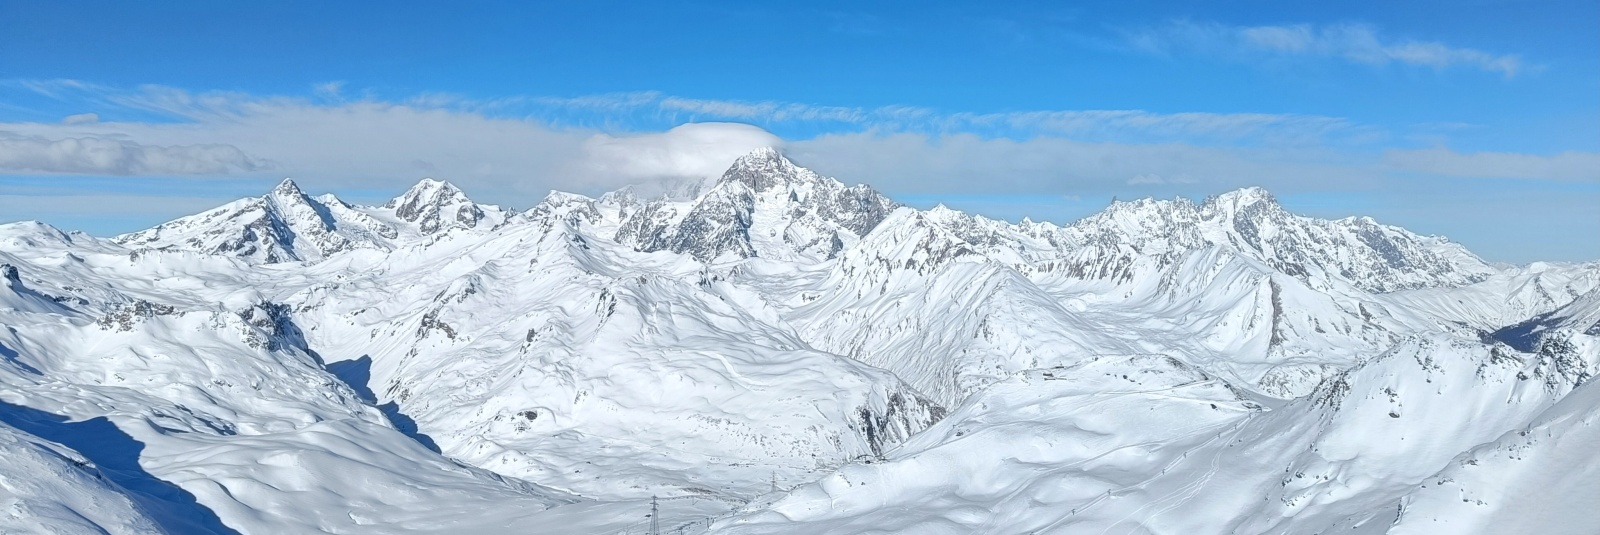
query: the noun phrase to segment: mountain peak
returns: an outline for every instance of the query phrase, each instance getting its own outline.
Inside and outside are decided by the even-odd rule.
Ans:
[[[407,214],[415,213],[429,206],[436,206],[460,202],[471,202],[459,188],[448,182],[431,178],[424,178],[400,195],[383,205],[388,208],[395,208],[399,216],[404,219],[413,220]]]
[[[390,205],[400,205],[412,200],[449,200],[458,197],[464,199],[465,195],[461,190],[449,182],[432,178],[423,178],[401,195],[390,201]]]
[[[776,147],[767,146],[755,149],[739,158],[739,160],[787,160]]]
[[[284,178],[270,193],[276,196],[284,196],[291,197],[304,195],[302,191],[292,178]]]
[[[1266,189],[1256,186],[1250,186],[1219,194],[1207,200],[1210,205],[1221,207],[1229,207],[1240,209],[1259,204],[1279,205],[1277,201]]]
[[[945,222],[951,222],[970,219],[972,216],[958,210],[950,208],[942,203],[940,203],[935,206],[925,211],[925,216],[936,221]]]
[[[794,181],[803,177],[816,177],[815,173],[809,171],[796,165],[773,147],[763,147],[739,157],[721,177],[720,182],[740,182],[757,191],[764,191],[773,187]]]
[[[412,187],[411,190],[438,191],[444,193],[460,193],[461,190],[448,181],[441,180],[429,177],[425,177]]]
[[[583,195],[555,190],[551,190],[541,202],[540,204],[557,205],[576,204],[593,203],[596,199]]]
[[[421,231],[426,234],[432,234],[448,226],[459,226],[465,228],[473,228],[487,216],[482,208],[475,204],[458,188],[449,182],[425,177],[401,195],[386,203],[384,207],[394,209],[394,215],[400,219],[418,224]]]
[[[759,256],[778,259],[808,258],[814,261],[831,257],[872,230],[898,205],[867,186],[849,186],[794,164],[773,147],[757,149],[737,159],[715,184],[697,196],[690,207],[676,207],[657,201],[627,213],[615,238],[642,251],[668,250],[690,255],[706,263],[728,255],[739,257]],[[624,193],[609,198],[626,202]]]

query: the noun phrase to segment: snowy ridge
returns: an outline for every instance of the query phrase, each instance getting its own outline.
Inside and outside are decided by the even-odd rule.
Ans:
[[[474,202],[448,182],[425,180],[382,207],[349,205],[330,195],[312,198],[288,180],[269,193],[110,240],[33,223],[0,224],[0,448],[12,462],[0,467],[0,529],[267,533],[528,532],[610,533],[638,526],[652,495],[667,500],[662,524],[729,533],[909,532],[954,533],[1497,532],[1529,507],[1594,522],[1600,493],[1573,474],[1593,474],[1594,377],[1600,366],[1600,263],[1494,268],[1454,243],[1359,218],[1324,220],[1290,214],[1264,191],[1252,187],[1203,200],[1130,200],[1072,224],[997,221],[952,210],[904,208],[865,186],[844,186],[765,148],[740,158],[719,176],[624,189],[595,198],[556,192],[522,214]],[[1526,525],[1561,528],[1542,516]]]
[[[681,266],[654,264],[629,249],[583,237],[592,205],[577,197],[555,196],[529,212],[532,222],[486,242],[470,242],[458,250],[409,252],[427,256],[410,269],[348,279],[336,286],[319,286],[293,299],[302,317],[319,326],[310,338],[327,360],[369,359],[371,388],[379,403],[395,403],[430,434],[448,456],[584,494],[669,495],[690,490],[736,494],[780,471],[790,478],[885,450],[942,416],[942,410],[886,373],[806,348],[803,342],[729,302],[751,299],[705,274],[680,273]],[[698,460],[690,467],[657,451],[661,446]],[[780,381],[786,385],[780,398],[763,392]],[[661,464],[658,472],[640,469],[641,459]]]
[[[1418,236],[1399,228],[1377,224],[1369,218],[1349,218],[1333,221],[1297,216],[1286,212],[1271,195],[1258,188],[1247,188],[1209,198],[1199,205],[1186,200],[1115,202],[1103,212],[1061,229],[1055,240],[1064,252],[1071,252],[1056,269],[1065,269],[1074,276],[1129,280],[1136,275],[1129,269],[1139,260],[1156,262],[1209,246],[1220,246],[1320,288],[1337,279],[1374,293],[1426,287],[1458,286],[1483,280],[1496,271],[1459,246],[1439,238]]]
[[[1389,297],[1408,307],[1424,312],[1440,322],[1483,331],[1494,331],[1555,310],[1600,287],[1600,262],[1577,264],[1556,264],[1539,262],[1522,269],[1498,273],[1481,282],[1460,288],[1422,289],[1394,294]]]
[[[396,220],[398,226],[409,231],[414,236],[431,236],[451,229],[474,230],[488,230],[504,223],[513,213],[495,206],[478,204],[472,201],[457,187],[447,182],[431,179],[424,179],[403,194],[380,207],[362,209],[377,217]]]
[[[294,181],[287,179],[261,198],[242,199],[210,211],[169,222],[147,230],[115,237],[116,242],[137,250],[177,250],[243,257],[258,264],[296,261],[317,262],[335,254],[357,249],[389,250],[452,229],[487,229],[504,222],[508,214],[497,207],[474,204],[458,188],[446,182],[427,179],[379,208],[349,205],[328,194],[314,199],[303,192]]]
[[[382,248],[399,235],[395,229],[341,203],[314,199],[304,194],[293,181],[286,179],[270,193],[260,198],[243,199],[207,212],[173,221],[148,230],[117,237],[119,243],[136,249],[183,250],[239,256],[256,262],[316,261],[333,254],[357,248]]]

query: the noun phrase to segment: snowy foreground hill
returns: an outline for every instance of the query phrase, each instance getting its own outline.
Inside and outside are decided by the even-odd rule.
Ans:
[[[26,221],[0,227],[0,533],[650,533],[800,533],[1600,533],[1600,307],[1600,263],[1490,266],[1457,244],[1362,218],[1323,220],[1291,215],[1259,188],[1229,192],[1202,201],[1123,201],[1071,225],[990,220],[941,207],[919,212],[863,186],[845,186],[764,149],[739,158],[723,176],[653,188],[629,187],[595,199],[557,192],[524,213],[475,203],[453,185],[428,179],[382,207],[309,196],[288,180],[269,193],[109,240]]]

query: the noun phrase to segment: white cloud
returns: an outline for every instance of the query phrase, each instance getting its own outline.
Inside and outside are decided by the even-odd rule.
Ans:
[[[1261,185],[1286,198],[1302,193],[1344,192],[1396,198],[1445,220],[1446,205],[1416,200],[1446,187],[1503,193],[1504,183],[1456,177],[1509,177],[1545,180],[1511,190],[1549,189],[1551,181],[1600,181],[1600,154],[1573,152],[1548,156],[1502,153],[1458,153],[1444,149],[1381,151],[1381,144],[1328,144],[1327,140],[1370,135],[1371,128],[1334,117],[1269,114],[1156,113],[1136,110],[1069,110],[968,114],[901,106],[868,109],[684,99],[648,92],[561,99],[515,97],[483,101],[440,93],[399,100],[264,97],[238,93],[193,93],[159,86],[127,91],[68,81],[27,83],[0,81],[0,85],[70,97],[73,109],[120,112],[109,116],[162,115],[153,122],[91,121],[88,117],[55,123],[0,123],[0,175],[45,173],[239,178],[225,191],[237,193],[291,174],[307,189],[359,195],[365,202],[401,191],[423,175],[452,180],[480,201],[526,207],[552,189],[595,194],[629,183],[667,177],[715,176],[740,154],[758,146],[781,145],[799,163],[845,181],[868,183],[894,196],[967,202],[1002,218],[1026,214],[1058,220],[1071,214],[1056,209],[1064,203],[1089,211],[1096,200],[1127,193],[1200,196],[1244,185]],[[118,233],[196,211],[222,199],[185,199],[176,204],[150,201],[167,197],[156,192],[125,203],[126,196],[23,195],[13,186],[0,193],[0,212],[16,217],[83,217],[115,212]],[[759,127],[727,123],[681,123],[673,118],[688,113],[702,119],[742,118],[754,122],[809,121],[856,125],[812,138],[785,141]],[[1561,193],[1526,193],[1517,217],[1548,216],[1553,200],[1575,206],[1593,198]],[[1258,46],[1310,51],[1320,37],[1314,31],[1257,34]],[[627,125],[603,129],[554,126],[528,117],[560,116],[564,111],[584,123]],[[651,114],[673,128],[639,128]],[[158,188],[201,178],[146,180]],[[1443,131],[1459,125],[1429,126]]]
[[[1320,26],[1308,25],[1228,26],[1219,24],[1177,21],[1165,25],[1128,33],[1125,38],[1133,48],[1155,53],[1196,52],[1204,54],[1243,57],[1265,54],[1288,56],[1313,56],[1337,58],[1356,63],[1373,65],[1400,64],[1431,67],[1439,69],[1461,66],[1497,73],[1509,78],[1531,68],[1519,56],[1512,54],[1496,54],[1470,48],[1454,47],[1439,42],[1384,39],[1372,25],[1344,24]]]
[[[616,181],[630,182],[668,178],[688,178],[720,175],[738,157],[758,148],[782,146],[782,139],[758,127],[734,123],[689,123],[661,133],[626,135],[595,134],[583,142],[581,157],[572,161],[570,166],[582,175],[611,177]]]
[[[870,183],[893,193],[1049,191],[1054,194],[1113,191],[1137,175],[1164,177],[1166,187],[1184,187],[1186,177],[1225,177],[1247,183],[1271,183],[1270,176],[1303,179],[1350,174],[1349,169],[1321,161],[1327,155],[1298,149],[1245,149],[1177,143],[1082,141],[1061,135],[1093,139],[1135,131],[1131,137],[1208,135],[1211,140],[1309,131],[1308,137],[1352,127],[1335,118],[1254,114],[1157,114],[1140,111],[1081,111],[939,116],[920,108],[886,108],[879,116],[953,124],[1035,129],[1047,133],[1024,138],[982,136],[959,132],[910,132],[864,124],[864,132],[836,134],[786,142],[758,127],[726,123],[690,123],[660,132],[609,132],[580,128],[558,128],[527,119],[498,117],[451,104],[428,106],[411,99],[404,104],[370,100],[327,102],[233,94],[195,94],[164,88],[148,88],[132,95],[112,95],[106,99],[186,119],[179,122],[106,122],[73,125],[22,123],[0,125],[34,139],[108,139],[144,147],[194,147],[223,142],[248,158],[230,161],[222,151],[191,165],[108,163],[76,167],[78,173],[166,175],[211,169],[260,178],[294,176],[304,186],[318,190],[401,189],[425,175],[452,180],[483,201],[526,207],[552,189],[594,194],[635,182],[667,177],[716,176],[739,155],[759,146],[784,145],[798,160],[849,181]],[[577,100],[573,105],[605,108],[666,100],[654,94],[625,94]],[[58,164],[53,168],[64,173],[73,168]]]
[[[341,98],[341,93],[345,84],[343,81],[331,81],[313,85],[313,93],[318,96],[327,99],[337,99]]]
[[[566,118],[581,111],[580,124],[638,121],[680,124],[687,121],[740,121],[773,124],[813,123],[836,127],[846,125],[883,131],[908,131],[936,134],[975,131],[1018,137],[1038,135],[1067,135],[1086,141],[1148,141],[1154,138],[1201,143],[1229,143],[1247,139],[1276,143],[1315,143],[1331,139],[1367,140],[1377,134],[1376,129],[1336,117],[1296,114],[1234,113],[1157,113],[1140,110],[1042,110],[993,113],[942,112],[922,107],[895,105],[871,108],[831,106],[792,102],[695,99],[647,91],[572,97],[517,97],[478,101],[443,94],[409,99],[404,104],[420,107],[439,107],[484,113],[513,113],[521,107],[535,107],[534,115]],[[127,102],[165,112],[192,105],[198,99],[144,96]]]
[[[73,79],[7,79],[0,83],[7,86],[19,87],[38,94],[54,98],[60,98],[73,94],[104,91],[110,88]]]
[[[589,128],[557,128],[531,119],[499,117],[471,109],[481,104],[434,97],[428,105],[412,99],[403,104],[372,100],[324,102],[228,93],[195,94],[170,88],[148,87],[135,92],[102,91],[94,98],[129,108],[163,113],[183,120],[175,122],[76,122],[72,124],[0,123],[0,173],[66,173],[112,175],[222,175],[270,177],[294,176],[304,186],[319,189],[402,189],[425,175],[451,180],[489,202],[526,206],[552,189],[594,193],[657,177],[717,175],[739,155],[759,146],[778,145],[781,140],[757,127],[724,123],[694,123],[656,133],[609,133]],[[627,97],[590,99],[583,104],[605,106],[607,101],[628,103]]]
[[[986,114],[942,113],[920,107],[892,106],[868,109],[771,102],[746,102],[688,99],[651,92],[620,93],[570,98],[520,97],[481,101],[432,93],[400,101],[326,99],[319,101],[223,92],[195,93],[156,85],[125,91],[69,81],[23,83],[40,94],[76,91],[83,100],[182,118],[179,122],[82,122],[68,126],[26,123],[0,124],[0,128],[49,139],[86,137],[125,140],[144,146],[179,147],[225,143],[249,155],[251,160],[277,162],[276,171],[312,181],[325,180],[364,187],[381,181],[412,177],[421,171],[467,184],[481,182],[533,195],[552,187],[591,192],[639,177],[641,171],[616,161],[630,150],[677,172],[702,172],[703,155],[685,156],[680,162],[627,144],[648,141],[665,143],[706,133],[692,128],[651,137],[626,134],[631,129],[559,127],[515,115],[517,106],[584,112],[601,118],[579,124],[615,124],[642,113],[691,114],[703,120],[841,122],[874,132],[920,132],[930,135],[988,130],[1007,137],[1067,136],[1084,141],[1135,143],[1143,142],[1232,143],[1242,139],[1312,143],[1330,136],[1363,132],[1364,127],[1333,117],[1270,114],[1154,113],[1136,110],[1069,110]],[[119,172],[159,174],[172,168],[123,166]],[[315,90],[324,96],[343,94],[343,86],[333,82]],[[754,127],[728,133],[747,141]],[[763,134],[759,144],[774,144],[777,138]],[[681,147],[705,147],[707,143],[689,140]],[[728,146],[745,147],[751,143],[739,141]]]
[[[1264,48],[1288,52],[1304,52],[1309,50],[1315,42],[1315,38],[1309,26],[1303,25],[1296,26],[1264,26],[1240,28],[1235,31],[1247,42]]]
[[[1256,138],[1273,141],[1314,142],[1337,134],[1366,135],[1372,130],[1341,118],[1314,115],[1243,113],[1226,114],[1197,112],[1164,114],[1138,110],[1045,110],[978,114],[965,112],[943,113],[930,109],[907,106],[887,106],[875,108],[838,107],[768,101],[757,102],[691,99],[670,96],[654,100],[632,101],[634,108],[656,107],[662,110],[688,112],[702,117],[767,122],[812,122],[852,124],[886,131],[915,131],[933,134],[983,130],[1001,130],[1022,135],[1068,135],[1087,140],[1128,140],[1153,137],[1197,141],[1233,141],[1245,138]]]
[[[83,113],[66,116],[62,121],[63,124],[70,125],[92,124],[99,122],[99,116],[95,113]]]
[[[1416,150],[1390,150],[1385,153],[1383,162],[1394,169],[1453,177],[1538,179],[1584,181],[1600,181],[1600,153],[1570,151],[1550,156],[1494,152],[1462,153],[1442,148]]]
[[[952,116],[952,126],[1001,125],[1020,130],[1052,134],[1065,134],[1088,140],[1127,140],[1140,138],[1183,139],[1194,141],[1232,141],[1249,138],[1289,142],[1316,142],[1338,134],[1357,135],[1370,134],[1372,129],[1354,124],[1343,118],[1311,115],[1246,113],[1223,114],[1196,112],[1161,114],[1138,110],[1068,110],[1055,111],[1014,112],[997,114],[957,114]]]
[[[588,109],[617,112],[633,110],[652,105],[662,99],[662,93],[651,91],[614,93],[565,98],[561,97],[537,97],[529,100],[535,103],[552,107],[567,108]]]
[[[111,139],[103,137],[69,137],[54,139],[37,136],[16,136],[0,131],[0,172],[53,174],[58,173],[120,175],[220,175],[240,171],[253,171],[271,169],[267,162],[250,157],[236,147],[224,144],[146,145],[124,139]]]
[[[859,123],[866,120],[868,113],[859,108],[823,106],[765,101],[759,102],[690,99],[677,97],[667,97],[659,100],[659,106],[665,110],[706,114],[717,117],[751,120]]]
[[[767,120],[780,116],[812,121],[824,116],[861,118],[858,131],[785,141],[756,126],[728,123],[689,123],[662,131],[560,127],[499,111],[516,103],[625,114],[672,109],[708,114],[726,103],[673,98],[650,92],[561,99],[524,98],[482,102],[442,94],[395,102],[368,99],[328,101],[222,93],[196,94],[157,86],[124,93],[90,87],[100,100],[182,119],[166,122],[0,123],[0,164],[0,174],[45,172],[118,175],[225,175],[269,180],[289,175],[316,191],[401,190],[424,175],[451,180],[482,201],[526,207],[552,189],[595,194],[627,184],[659,178],[718,175],[736,157],[758,146],[781,145],[800,163],[851,182],[866,182],[894,194],[993,194],[1110,195],[1139,184],[1141,191],[1208,193],[1256,183],[1283,192],[1369,187],[1397,169],[1447,176],[1515,176],[1592,179],[1594,156],[1459,155],[1450,152],[1333,149],[1318,140],[1361,134],[1366,127],[1335,117],[1269,114],[1155,113],[1136,110],[1075,110],[984,114],[943,114],[922,108],[898,107],[842,112],[828,108],[744,103],[717,113]],[[79,90],[69,84],[54,84],[51,91]],[[1291,143],[1254,143],[1287,138]]]

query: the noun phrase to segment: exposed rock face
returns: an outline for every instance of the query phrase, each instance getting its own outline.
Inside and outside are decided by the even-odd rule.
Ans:
[[[388,248],[387,240],[397,236],[394,229],[372,217],[334,199],[321,200],[309,197],[291,180],[286,179],[264,197],[240,200],[200,214],[183,218],[143,231],[116,237],[117,242],[134,249],[182,250],[242,257],[261,264],[294,261],[316,261],[333,254],[358,248]]]
[[[242,257],[254,263],[316,262],[338,253],[358,249],[390,250],[453,229],[484,231],[505,221],[509,214],[497,207],[472,203],[455,185],[427,178],[381,207],[350,205],[329,194],[313,198],[304,193],[294,181],[286,179],[265,196],[243,199],[197,215],[181,218],[153,228],[115,238],[118,243],[137,250],[176,250]]]
[[[402,195],[386,203],[383,207],[392,210],[395,218],[415,224],[422,233],[430,235],[452,226],[469,229],[477,227],[487,217],[484,208],[474,203],[460,190],[450,183],[431,179],[424,179]]]
[[[760,149],[738,159],[714,185],[691,201],[653,200],[630,212],[614,238],[644,251],[666,250],[690,255],[703,261],[761,256],[784,260],[805,259],[814,261],[831,258],[876,227],[898,205],[865,185],[848,186],[797,166],[773,149]]]
[[[1049,241],[1065,253],[1059,267],[1084,277],[1129,279],[1131,267],[1142,257],[1169,264],[1190,252],[1211,246],[1221,247],[1317,286],[1324,286],[1335,277],[1370,291],[1383,292],[1429,287],[1458,286],[1483,280],[1496,271],[1461,247],[1442,238],[1419,236],[1397,227],[1381,225],[1368,218],[1325,220],[1293,215],[1284,210],[1271,195],[1259,188],[1246,188],[1212,197],[1199,205],[1182,199],[1171,201],[1145,200],[1115,203],[1104,211],[1061,229],[1044,229]]]

